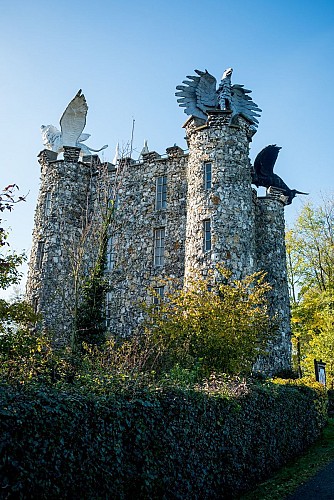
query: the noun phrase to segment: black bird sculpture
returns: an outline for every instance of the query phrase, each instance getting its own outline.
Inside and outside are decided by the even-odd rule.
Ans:
[[[281,148],[276,145],[267,145],[257,156],[254,162],[254,168],[252,174],[252,183],[256,185],[257,187],[262,186],[267,188],[272,187],[280,189],[288,199],[286,204],[291,204],[292,201],[296,194],[301,194],[305,195],[309,194],[293,189],[291,190],[278,175],[273,172],[278,155]]]

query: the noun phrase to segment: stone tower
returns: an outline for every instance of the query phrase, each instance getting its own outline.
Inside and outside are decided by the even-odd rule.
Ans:
[[[252,188],[251,167],[249,159],[249,143],[254,132],[248,120],[238,117],[238,123],[231,126],[230,119],[231,111],[208,111],[208,118],[206,122],[194,117],[189,118],[185,125],[189,150],[187,169],[187,211],[185,257],[185,280],[197,271],[204,275],[218,263],[230,270],[234,279],[241,279],[257,271],[264,271],[272,288],[269,297],[269,312],[277,324],[277,332],[270,344],[269,354],[258,362],[256,368],[266,373],[278,372],[289,369],[291,356],[290,335],[290,313],[285,254],[284,198],[279,190],[264,197],[257,198],[256,193]]]
[[[191,275],[195,269],[205,271],[219,262],[232,271],[233,278],[239,279],[254,272],[255,268],[254,256],[255,252],[254,228],[253,192],[251,186],[251,169],[249,159],[249,144],[252,133],[250,122],[240,117],[238,126],[230,126],[231,112],[218,110],[209,112],[207,122],[191,117],[185,125],[189,150],[187,173],[188,190],[187,205],[185,276]]]
[[[88,254],[88,235],[84,234],[87,229],[87,221],[92,204],[92,200],[95,165],[90,162],[86,163],[79,161],[80,148],[68,147],[64,146],[64,159],[57,159],[57,153],[49,150],[42,151],[39,156],[39,160],[41,167],[41,183],[35,215],[35,221],[33,235],[33,243],[30,260],[27,284],[27,298],[37,312],[43,312],[44,326],[55,335],[54,341],[58,345],[69,344],[73,330],[73,320],[78,299],[77,294],[78,281],[93,258],[91,247]]]

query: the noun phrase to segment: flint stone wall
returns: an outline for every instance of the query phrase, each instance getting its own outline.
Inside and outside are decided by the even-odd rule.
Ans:
[[[44,326],[53,333],[56,345],[68,345],[73,331],[73,320],[77,297],[76,289],[84,276],[88,274],[91,264],[94,259],[94,246],[91,240],[92,236],[83,232],[87,229],[87,215],[92,212],[92,208],[94,192],[92,185],[94,181],[92,174],[95,167],[78,161],[78,154],[80,150],[73,151],[63,160],[56,160],[57,155],[51,151],[45,150],[40,154],[39,159],[41,166],[41,185],[35,213],[35,219],[27,285],[27,299],[32,304],[37,312],[42,312],[44,320]],[[42,242],[43,252],[38,251]]]
[[[268,355],[259,361],[256,367],[259,371],[267,372],[272,371],[276,373],[289,369],[291,361],[291,338],[290,315],[290,307],[286,261],[285,235],[284,204],[281,200],[274,196],[268,195],[265,197],[258,197],[256,207],[256,237],[257,245],[256,249],[257,257],[257,269],[266,272],[266,279],[272,287],[269,297],[269,310],[271,317],[275,318],[277,326],[277,331],[275,336],[269,344]]]
[[[254,272],[255,266],[254,258],[255,252],[255,217],[252,197],[250,161],[248,157],[249,151],[249,132],[250,124],[245,120],[239,118],[239,127],[230,127],[230,112],[220,111],[210,115],[207,124],[200,126],[192,119],[185,124],[189,149],[189,157],[187,169],[188,195],[187,202],[186,255],[185,271],[186,275],[191,275],[194,269],[206,274],[208,269],[219,262],[232,271],[232,277],[239,279]],[[203,241],[203,224],[206,219],[211,221],[211,236],[212,248],[209,252],[204,250]],[[209,190],[204,188],[204,171],[203,167],[205,162],[210,162],[212,166],[212,186]]]
[[[143,162],[129,164],[123,171],[117,198],[117,206],[111,230],[112,242],[115,259],[114,267],[109,274],[111,301],[111,315],[110,330],[114,333],[122,335],[130,335],[143,318],[142,303],[150,300],[149,288],[163,286],[167,292],[168,284],[165,280],[171,278],[182,287],[184,271],[185,233],[186,213],[186,171],[187,157],[180,148],[174,147],[167,150],[168,155],[166,159],[153,152],[144,155]],[[165,241],[164,264],[161,268],[154,265],[154,230],[165,228]],[[167,207],[156,210],[156,187],[157,177],[167,176]]]

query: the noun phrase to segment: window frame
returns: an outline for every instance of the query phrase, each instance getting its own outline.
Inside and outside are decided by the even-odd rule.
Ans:
[[[111,236],[109,236],[107,241],[106,258],[106,270],[107,272],[111,272],[114,268],[115,264],[115,257],[116,255],[114,249],[113,242],[114,238]]]
[[[45,250],[45,241],[43,240],[41,240],[37,242],[36,257],[36,267],[39,271],[42,268]]]
[[[212,162],[204,162],[203,167],[203,174],[204,190],[207,191],[211,189],[212,189]],[[208,171],[208,167],[210,167],[209,169]]]
[[[106,328],[110,328],[112,316],[111,306],[110,306],[112,303],[112,293],[113,292],[110,291],[106,292],[105,301],[105,322]]]
[[[157,267],[163,267],[164,265],[165,240],[165,227],[161,227],[159,228],[155,228],[154,231],[154,266]]]
[[[44,212],[44,216],[46,217],[50,216],[51,212],[52,202],[52,195],[51,191],[47,191],[45,195]]]
[[[209,252],[212,250],[212,246],[211,219],[204,219],[203,222],[203,249],[205,253]]]
[[[165,288],[165,286],[156,286],[158,287],[154,287],[155,294],[153,297],[153,303],[155,306],[159,306],[159,305],[164,298]]]
[[[164,175],[156,178],[156,186],[155,205],[155,209],[157,210],[166,209],[167,207],[167,177],[168,176]]]

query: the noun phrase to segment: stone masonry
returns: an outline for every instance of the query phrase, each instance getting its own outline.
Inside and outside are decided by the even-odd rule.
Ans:
[[[231,270],[234,278],[239,279],[255,271],[254,211],[252,199],[253,195],[251,184],[251,168],[248,156],[249,152],[249,132],[250,124],[243,119],[239,119],[240,127],[230,127],[230,111],[218,111],[209,114],[208,123],[197,127],[194,119],[190,118],[185,125],[189,150],[189,156],[187,170],[188,191],[187,206],[186,249],[185,274],[192,274],[195,269],[201,268],[205,270],[217,263],[222,262]],[[211,231],[211,249],[207,250],[203,247],[203,221],[210,221]],[[203,166],[209,163],[211,167],[211,186],[204,186],[203,175]]]
[[[272,287],[270,298],[270,312],[279,320],[276,338],[270,343],[270,355],[258,363],[257,368],[269,374],[290,368],[290,316],[285,257],[284,228],[284,200],[277,192],[258,199],[251,183],[251,167],[249,159],[249,144],[254,131],[248,121],[241,117],[231,126],[229,111],[209,111],[207,121],[192,117],[185,124],[189,153],[176,146],[168,148],[164,156],[151,152],[144,154],[140,162],[125,157],[115,165],[100,163],[97,157],[85,157],[80,161],[78,148],[65,148],[64,160],[57,159],[57,154],[47,150],[40,152],[41,174],[41,186],[36,211],[27,292],[28,299],[43,315],[45,327],[52,331],[57,345],[68,344],[74,329],[73,318],[79,295],[79,283],[88,272],[96,257],[98,232],[102,216],[94,215],[99,205],[107,203],[105,192],[109,193],[115,208],[108,239],[106,274],[110,288],[106,298],[106,325],[111,333],[124,336],[131,335],[143,319],[142,302],[153,300],[148,290],[153,287],[162,296],[166,290],[166,279],[173,278],[181,288],[193,271],[205,274],[219,262],[230,269],[234,278],[238,279],[257,271],[264,270]],[[100,183],[105,185],[104,195],[98,187]]]
[[[88,273],[95,256],[94,246],[91,241],[92,237],[85,234],[89,225],[87,218],[92,209],[94,189],[92,188],[93,172],[96,166],[78,161],[80,149],[76,148],[66,148],[63,160],[57,160],[57,154],[48,150],[42,151],[39,156],[39,161],[41,165],[41,185],[35,215],[35,223],[33,235],[33,240],[27,284],[27,299],[33,306],[35,311],[42,312],[46,326],[54,333],[54,340],[57,345],[69,344],[73,329],[73,319],[78,300],[79,291],[78,287],[83,275]]]

